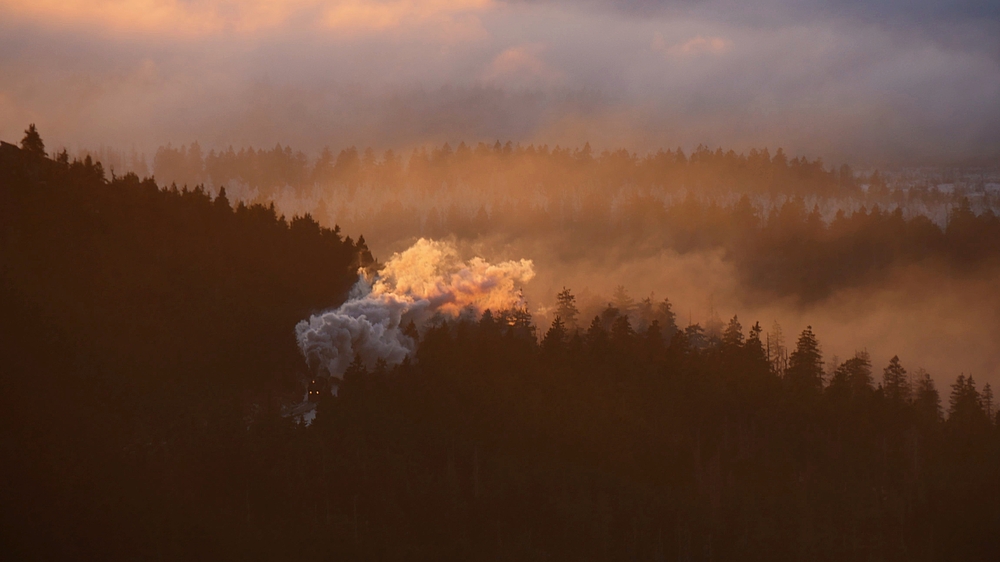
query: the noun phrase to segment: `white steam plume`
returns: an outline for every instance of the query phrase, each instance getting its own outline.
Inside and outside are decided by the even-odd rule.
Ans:
[[[345,303],[336,309],[313,315],[296,326],[297,342],[311,368],[339,378],[358,353],[369,366],[380,358],[391,365],[400,363],[416,347],[413,339],[403,333],[403,327],[412,320],[419,325],[437,313],[454,317],[467,310],[479,313],[487,309],[500,310],[524,305],[523,300],[515,284],[529,281],[534,275],[532,260],[508,261],[493,265],[478,257],[463,261],[452,243],[420,239],[409,249],[393,255],[372,282],[362,275]]]

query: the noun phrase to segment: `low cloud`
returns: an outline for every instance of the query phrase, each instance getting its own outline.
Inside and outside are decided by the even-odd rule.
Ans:
[[[732,45],[731,41],[725,39],[720,37],[705,36],[699,35],[688,40],[676,44],[668,45],[662,36],[658,34],[654,38],[651,47],[655,51],[661,52],[670,57],[684,57],[705,54],[720,54],[726,52]]]
[[[228,33],[245,34],[303,26],[315,30],[330,29],[351,35],[384,31],[395,28],[441,23],[453,31],[465,24],[478,25],[475,15],[491,8],[492,0],[283,0],[279,2],[264,0],[197,0],[193,1],[163,0],[6,0],[0,4],[0,13],[5,13],[13,21],[29,22],[44,27],[53,27],[65,30],[87,28],[124,33],[142,33],[178,37],[200,37]]]
[[[423,143],[506,139],[644,151],[703,143],[741,150],[763,146],[860,165],[947,163],[990,160],[1000,154],[1000,64],[995,17],[969,17],[965,11],[948,11],[938,20],[897,4],[838,11],[821,2],[797,8],[775,0],[752,13],[720,0],[707,3],[634,2],[625,4],[466,0],[361,2],[357,0],[269,2],[135,0],[78,2],[0,0],[0,74],[10,78],[0,83],[0,139],[17,141],[28,122],[36,122],[50,145],[78,148],[108,145],[152,151],[160,144],[199,141],[206,147],[289,144],[315,154],[325,145],[406,149]],[[875,16],[882,12],[892,15],[883,25]]]
[[[482,77],[487,82],[500,84],[509,87],[540,87],[557,85],[565,78],[563,73],[550,67],[542,58],[546,46],[540,42],[507,48],[495,57]]]

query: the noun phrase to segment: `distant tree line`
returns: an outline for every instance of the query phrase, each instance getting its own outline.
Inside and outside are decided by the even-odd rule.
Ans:
[[[352,193],[358,188],[392,192],[448,193],[456,190],[502,192],[520,197],[539,191],[550,197],[580,190],[597,190],[611,198],[623,189],[685,191],[708,197],[742,194],[773,197],[852,198],[883,207],[916,203],[934,205],[972,194],[966,188],[982,189],[983,174],[959,182],[950,170],[937,175],[941,181],[949,181],[949,191],[941,192],[927,179],[909,177],[905,174],[859,173],[846,164],[829,168],[822,160],[788,156],[780,147],[772,154],[766,147],[743,153],[698,145],[689,155],[683,149],[661,150],[641,155],[622,149],[594,152],[590,146],[567,148],[495,142],[492,146],[486,143],[417,147],[408,156],[389,149],[379,155],[372,149],[345,148],[336,153],[326,146],[315,160],[280,143],[271,149],[246,148],[204,151],[200,144],[159,146],[152,161],[152,170],[161,181],[192,185],[247,185],[265,202],[283,188],[292,188],[296,194],[328,194],[343,188]],[[104,150],[121,166],[147,168],[131,155]],[[985,207],[997,207],[999,194],[994,193],[982,202]]]
[[[669,247],[682,253],[722,247],[739,268],[743,285],[768,297],[795,295],[805,302],[823,298],[839,288],[876,282],[901,266],[931,262],[959,268],[962,273],[992,267],[1000,255],[1000,223],[994,210],[1000,207],[1000,193],[940,192],[927,186],[904,191],[890,184],[882,173],[857,174],[847,165],[828,170],[822,161],[788,157],[783,151],[751,150],[747,155],[700,146],[689,155],[679,148],[640,156],[622,150],[594,153],[589,146],[573,149],[495,143],[414,149],[407,159],[391,150],[379,156],[371,149],[324,150],[314,161],[284,145],[268,150],[246,148],[204,152],[198,143],[158,149],[153,168],[158,178],[183,185],[240,185],[244,199],[310,213],[322,224],[342,224],[389,245],[418,236],[501,239],[509,243],[543,240],[561,263],[612,256],[614,260],[642,259]]]
[[[602,200],[587,200],[579,210],[550,211],[525,205],[496,207],[491,214],[483,209],[474,217],[451,211],[442,216],[433,211],[423,223],[413,209],[396,205],[368,214],[362,224],[379,239],[393,239],[409,231],[432,237],[454,235],[462,239],[499,239],[509,244],[528,241],[545,247],[561,265],[583,261],[606,260],[609,266],[653,256],[667,248],[683,253],[719,250],[736,266],[742,286],[763,296],[795,297],[804,302],[820,299],[841,288],[876,284],[903,266],[927,265],[956,278],[993,271],[1000,263],[1000,218],[991,209],[977,214],[966,198],[955,202],[943,228],[923,215],[906,217],[900,207],[890,211],[876,205],[869,209],[863,206],[853,212],[837,211],[826,221],[818,205],[808,206],[803,198],[791,198],[765,212],[746,194],[727,206],[689,196],[667,207],[653,195],[636,194],[619,198],[614,206]]]
[[[960,275],[992,269],[1000,259],[1000,222],[988,193],[973,201],[959,192],[944,194],[932,190],[892,191],[880,173],[860,177],[847,167],[827,171],[822,163],[756,149],[745,155],[700,147],[688,156],[681,149],[640,156],[621,151],[593,154],[589,146],[573,150],[507,144],[415,149],[407,161],[390,150],[378,158],[372,150],[345,149],[335,156],[328,149],[311,165],[305,155],[279,145],[270,151],[247,149],[203,153],[199,145],[160,148],[154,167],[160,178],[178,178],[189,185],[237,182],[253,186],[259,201],[283,200],[270,189],[288,185],[315,203],[309,209],[320,223],[341,222],[386,244],[419,236],[542,242],[560,263],[599,259],[638,260],[669,248],[683,253],[722,248],[739,269],[742,285],[765,296],[795,296],[804,301],[818,300],[843,287],[861,286],[881,280],[901,266],[929,263]],[[929,205],[948,209],[943,218],[935,219],[918,210]],[[904,212],[906,204],[917,210]]]
[[[618,187],[624,185],[682,187],[704,191],[733,191],[811,195],[834,195],[842,188],[858,191],[858,179],[848,165],[829,171],[820,159],[789,158],[780,147],[773,156],[766,148],[743,154],[700,146],[688,156],[681,148],[638,156],[623,149],[594,154],[589,144],[577,149],[529,145],[493,144],[479,143],[474,147],[461,142],[454,150],[447,142],[440,147],[414,149],[407,159],[390,149],[378,156],[370,147],[361,152],[353,146],[335,153],[326,147],[312,163],[304,153],[279,144],[270,150],[249,148],[204,151],[197,142],[188,145],[159,147],[153,159],[153,172],[164,180],[193,185],[203,183],[217,185],[243,182],[267,195],[274,189],[288,186],[300,191],[318,186],[342,186],[397,190],[407,188],[435,191],[466,187],[477,188],[486,182],[537,184],[548,192],[584,184]]]

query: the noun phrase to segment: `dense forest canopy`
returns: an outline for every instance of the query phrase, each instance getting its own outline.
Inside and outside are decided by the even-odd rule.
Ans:
[[[743,316],[705,325],[680,318],[678,299],[633,297],[622,285],[594,312],[565,287],[553,296],[545,319],[520,306],[437,315],[408,330],[416,351],[399,361],[355,359],[319,397],[311,424],[289,413],[319,375],[296,350],[293,327],[306,316],[343,304],[359,269],[379,269],[363,236],[356,241],[305,216],[286,220],[274,206],[230,201],[228,191],[167,187],[131,174],[109,179],[101,162],[47,156],[44,143],[32,126],[19,147],[0,145],[0,289],[5,310],[0,348],[4,388],[0,405],[0,547],[21,559],[105,558],[323,559],[808,560],[991,560],[997,551],[1000,520],[1000,418],[990,384],[964,373],[943,384],[898,356],[877,365],[864,350],[838,361],[823,352],[823,333],[808,327],[786,344],[780,329]],[[698,217],[675,232],[734,231],[705,243],[731,245],[731,253],[753,252],[755,244],[792,247],[774,259],[823,267],[824,256],[834,252],[868,274],[879,260],[929,260],[959,272],[994,268],[996,218],[960,203],[943,229],[928,220],[879,210],[838,217],[828,224],[794,198],[763,220],[742,197],[730,208],[687,199],[688,212],[663,219],[664,225]]]

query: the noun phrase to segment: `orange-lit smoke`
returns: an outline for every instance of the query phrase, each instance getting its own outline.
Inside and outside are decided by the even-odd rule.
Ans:
[[[415,349],[416,342],[404,331],[410,321],[418,325],[437,315],[456,317],[463,313],[478,315],[486,309],[500,310],[523,306],[523,300],[517,285],[531,280],[535,273],[530,259],[492,264],[479,257],[462,261],[454,244],[420,239],[410,248],[393,256],[371,283],[363,275],[346,303],[336,309],[312,316],[296,325],[297,342],[313,370],[340,377],[357,354],[369,365],[380,359],[391,365],[398,364]]]

